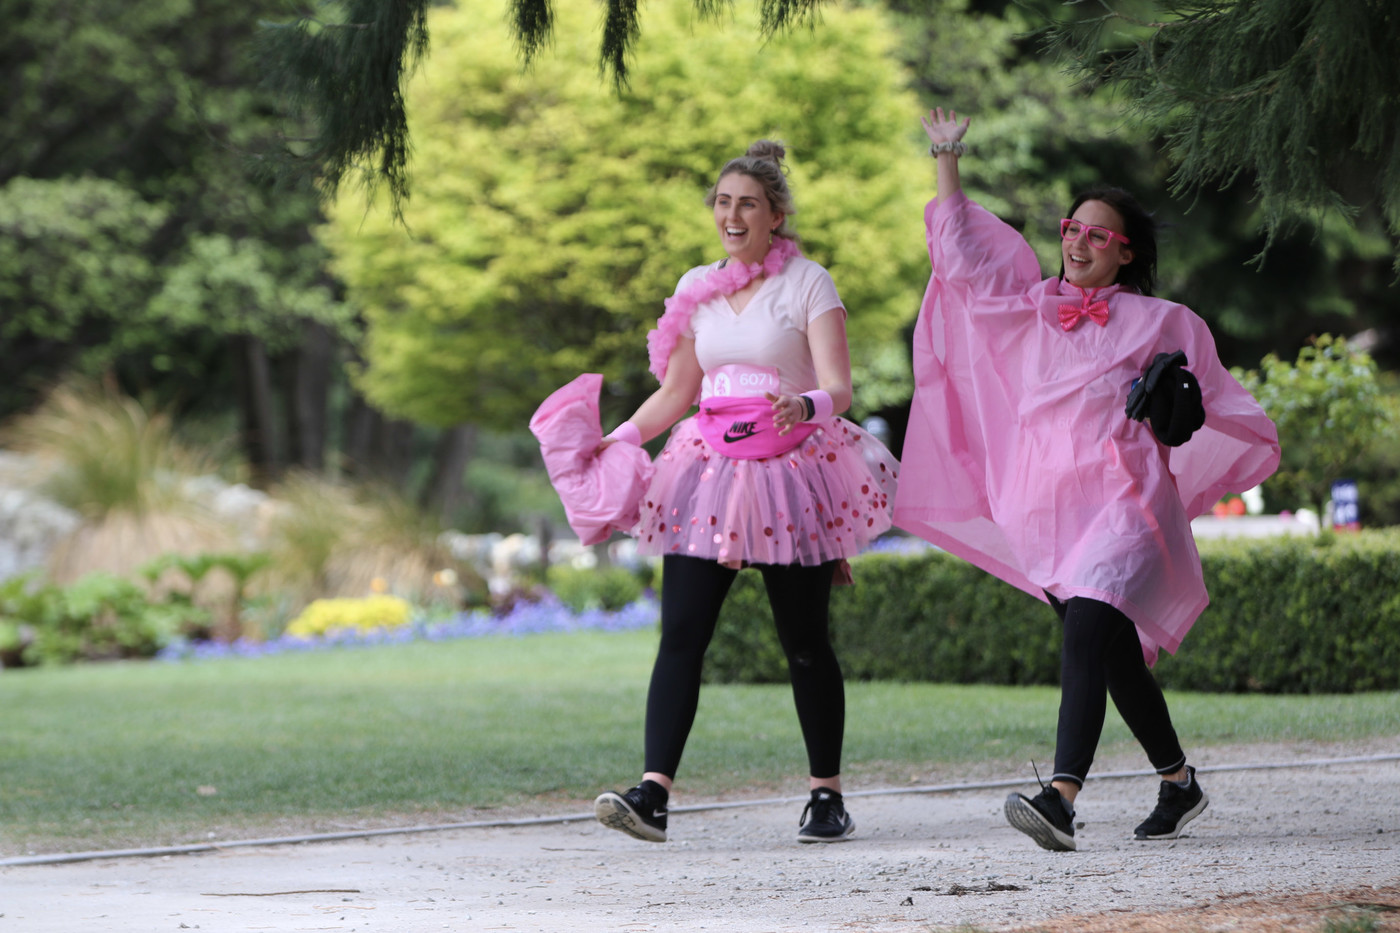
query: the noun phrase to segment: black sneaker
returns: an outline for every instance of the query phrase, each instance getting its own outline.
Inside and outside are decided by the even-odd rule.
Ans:
[[[1158,803],[1150,816],[1134,830],[1136,840],[1160,840],[1177,838],[1185,825],[1201,813],[1208,805],[1208,798],[1196,779],[1194,767],[1188,766],[1189,786],[1183,789],[1173,782],[1164,780],[1160,784]]]
[[[856,825],[844,807],[842,794],[828,788],[816,788],[811,791],[811,797],[799,820],[798,841],[804,843],[835,842],[844,840],[853,834]]]
[[[604,826],[624,832],[640,840],[655,842],[665,842],[667,838],[667,794],[661,786],[650,781],[645,781],[640,785],[634,786],[625,793],[605,792],[595,799],[595,817]]]
[[[1055,851],[1076,851],[1073,820],[1059,791],[1052,785],[1046,784],[1035,798],[1028,798],[1018,793],[1007,796],[1004,806],[1006,818],[1013,827],[1028,835],[1044,849]]]

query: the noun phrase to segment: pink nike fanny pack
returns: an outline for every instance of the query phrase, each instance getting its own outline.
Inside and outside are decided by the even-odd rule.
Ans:
[[[817,424],[803,423],[796,425],[785,435],[780,436],[774,424],[771,403],[766,397],[742,396],[720,397],[711,396],[701,400],[696,420],[701,434],[716,451],[731,459],[761,459],[786,453],[800,444],[817,428]]]

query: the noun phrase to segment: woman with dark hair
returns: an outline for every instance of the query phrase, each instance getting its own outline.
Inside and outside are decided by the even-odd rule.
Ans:
[[[936,159],[937,194],[925,211],[932,273],[914,336],[915,391],[895,512],[896,523],[1052,605],[1063,625],[1061,689],[1053,775],[1034,798],[1012,793],[1004,806],[1008,821],[1048,850],[1074,850],[1074,803],[1093,762],[1110,696],[1161,779],[1156,809],[1133,832],[1139,840],[1175,838],[1208,804],[1175,732],[1164,697],[1149,669],[1162,648],[1173,653],[1208,601],[1189,521],[1227,493],[1252,488],[1273,472],[1279,461],[1277,430],[1260,407],[1220,363],[1206,323],[1182,305],[1152,297],[1157,257],[1154,219],[1122,189],[1095,188],[1077,197],[1060,226],[1062,268],[1059,276],[1043,280],[1034,252],[1021,236],[963,194],[958,167],[969,122],[939,108],[922,121]]]
[[[1068,218],[1074,218],[1081,207],[1088,201],[1100,202],[1117,212],[1123,223],[1123,234],[1131,248],[1129,262],[1120,266],[1113,282],[1132,292],[1150,297],[1154,294],[1157,266],[1156,221],[1129,192],[1121,188],[1098,184],[1075,196],[1068,213]],[[1065,265],[1062,261],[1059,277],[1065,278]],[[1062,243],[1065,232],[1062,220]]]
[[[661,640],[647,696],[643,779],[626,793],[605,792],[595,801],[596,818],[605,825],[646,841],[666,841],[669,793],[697,710],[703,660],[727,592],[741,567],[761,572],[784,653],[808,758],[810,800],[799,821],[799,842],[835,842],[851,835],[855,824],[844,808],[840,773],[845,711],[842,672],[828,637],[830,587],[850,574],[846,560],[889,527],[897,464],[877,439],[838,415],[850,406],[852,393],[844,307],[827,270],[802,256],[789,220],[794,211],[779,142],[760,141],[724,166],[707,197],[725,259],[687,271],[648,340],[651,368],[662,384],[595,452],[599,460],[671,430],[632,516],[640,553],[662,557]],[[676,424],[699,399],[699,413]]]

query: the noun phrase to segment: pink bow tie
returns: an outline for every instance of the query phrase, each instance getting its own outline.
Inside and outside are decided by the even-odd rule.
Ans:
[[[1060,325],[1064,331],[1070,331],[1078,324],[1082,317],[1086,316],[1101,326],[1106,326],[1109,316],[1108,304],[1106,299],[1091,302],[1092,292],[1085,291],[1083,295],[1083,300],[1081,304],[1061,304],[1058,308],[1058,316]]]

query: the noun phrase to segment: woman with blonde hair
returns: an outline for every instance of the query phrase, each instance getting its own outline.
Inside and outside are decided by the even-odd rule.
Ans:
[[[628,791],[603,793],[594,804],[601,823],[646,841],[666,841],[668,798],[697,709],[703,659],[728,590],[741,567],[761,572],[787,661],[810,770],[810,800],[799,821],[799,842],[845,840],[855,827],[844,807],[840,774],[845,715],[843,677],[828,634],[828,604],[832,583],[850,571],[845,560],[889,527],[896,463],[877,440],[838,414],[849,408],[852,393],[844,307],[827,270],[802,255],[789,220],[794,211],[779,142],[760,141],[724,166],[706,198],[726,258],[685,272],[648,342],[651,367],[662,385],[599,446],[638,445],[671,429],[641,502],[634,531],[641,553],[662,557],[661,640],[647,695],[643,779]],[[698,401],[699,411],[676,424]]]

